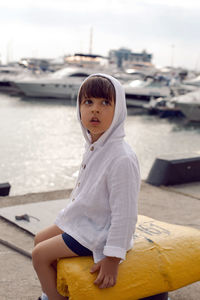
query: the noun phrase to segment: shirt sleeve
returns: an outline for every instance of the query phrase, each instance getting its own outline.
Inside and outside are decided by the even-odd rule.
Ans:
[[[111,222],[105,247],[103,252],[105,256],[110,256],[125,259],[128,248],[134,232],[137,221],[138,199],[138,195],[140,187],[140,174],[137,159],[132,158],[128,157],[122,157],[115,162],[108,173],[108,179],[109,201],[111,212]]]

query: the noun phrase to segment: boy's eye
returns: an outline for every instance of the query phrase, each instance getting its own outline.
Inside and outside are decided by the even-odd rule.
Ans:
[[[101,103],[104,105],[110,105],[110,101],[109,100],[105,100]]]
[[[92,100],[88,99],[83,102],[86,104],[92,104]]]

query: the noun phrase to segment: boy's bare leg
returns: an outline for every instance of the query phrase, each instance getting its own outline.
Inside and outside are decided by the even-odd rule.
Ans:
[[[50,300],[60,300],[67,298],[62,296],[57,292],[56,279],[56,271],[52,265],[53,262],[57,260],[57,258],[78,256],[68,248],[63,240],[61,235],[58,235],[43,241],[37,244],[32,253],[33,264],[36,271],[42,287],[42,289],[47,295]]]
[[[61,234],[64,232],[58,227],[54,224],[44,229],[37,233],[34,239],[34,244],[35,246],[41,242],[48,239]],[[57,272],[57,261],[56,259],[53,263],[52,261],[52,265]]]
[[[52,225],[42,230],[36,234],[34,241],[35,246],[39,243],[43,241],[58,235],[62,234],[63,232],[60,228],[55,225]]]
[[[39,243],[43,241],[58,235],[62,234],[63,232],[58,226],[54,224],[44,229],[37,233],[34,239],[34,244],[35,246]],[[57,269],[57,260],[55,260],[52,264],[55,269],[56,271]]]

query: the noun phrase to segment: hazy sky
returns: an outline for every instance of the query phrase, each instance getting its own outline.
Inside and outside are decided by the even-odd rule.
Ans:
[[[95,54],[107,55],[110,49],[117,49],[121,47],[125,47],[137,52],[144,50],[153,54],[153,62],[157,65],[165,65],[182,66],[187,68],[200,70],[200,0],[160,0],[0,0],[0,34],[1,38],[0,47],[1,58],[5,63],[7,59],[18,59],[22,57],[34,56],[39,57],[57,57],[67,54],[72,54],[76,52],[89,53],[90,32],[93,27],[93,42],[92,53]]]

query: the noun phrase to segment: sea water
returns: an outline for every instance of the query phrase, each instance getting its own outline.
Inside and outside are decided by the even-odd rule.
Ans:
[[[65,189],[73,187],[79,168],[81,162],[84,149],[84,141],[79,124],[76,117],[76,107],[69,100],[47,99],[34,99],[9,96],[10,95],[0,94],[0,183],[8,182],[12,185],[10,195],[16,195],[28,193]],[[142,180],[147,177],[153,163],[156,158],[164,154],[200,152],[200,124],[189,124],[181,119],[161,119],[157,116],[129,114],[125,123],[126,139],[137,154],[140,164]]]

